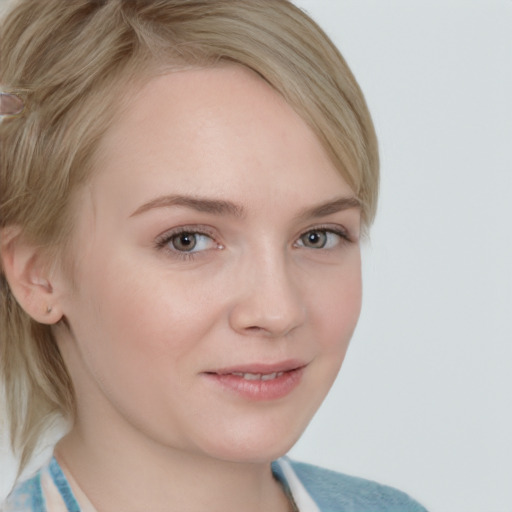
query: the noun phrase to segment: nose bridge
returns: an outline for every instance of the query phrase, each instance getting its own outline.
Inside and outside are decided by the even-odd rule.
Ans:
[[[305,316],[305,305],[296,274],[293,270],[293,266],[286,249],[266,246],[244,259],[244,263],[240,268],[237,280],[239,287],[236,302],[233,306],[230,317],[231,324],[234,329],[240,332],[276,337],[286,335],[304,322]]]

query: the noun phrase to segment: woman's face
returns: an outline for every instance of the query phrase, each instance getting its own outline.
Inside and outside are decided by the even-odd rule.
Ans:
[[[297,440],[326,395],[340,367],[360,311],[361,293],[359,233],[361,215],[352,191],[333,166],[316,137],[294,110],[263,80],[237,65],[170,73],[153,79],[138,93],[104,138],[97,159],[97,171],[80,200],[74,248],[75,266],[74,284],[63,284],[62,309],[70,327],[68,335],[58,330],[58,340],[78,393],[78,424],[87,425],[116,442],[128,435],[156,441],[158,445],[225,460],[264,461],[281,455]]]

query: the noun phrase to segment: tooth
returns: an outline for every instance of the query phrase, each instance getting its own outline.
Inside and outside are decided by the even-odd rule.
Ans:
[[[272,380],[276,378],[280,377],[285,373],[282,371],[278,372],[267,374],[263,374],[236,372],[232,372],[232,375],[243,378],[251,381],[260,380],[265,381]]]
[[[262,377],[262,375],[260,374],[245,373],[244,375],[243,373],[243,378],[247,380],[260,380]]]

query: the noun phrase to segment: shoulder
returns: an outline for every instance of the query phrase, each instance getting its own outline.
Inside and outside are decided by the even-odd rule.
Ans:
[[[0,512],[39,512],[45,510],[44,499],[41,486],[41,470],[32,477],[15,486],[14,488],[4,502],[0,505]]]
[[[368,480],[343,474],[308,464],[285,459],[290,465],[298,479],[322,511],[332,512],[426,512],[426,509],[402,491]]]
[[[33,475],[17,484],[0,507],[0,512],[46,512],[50,510],[54,512],[80,512],[80,508],[74,497],[70,487],[56,459],[53,457]]]

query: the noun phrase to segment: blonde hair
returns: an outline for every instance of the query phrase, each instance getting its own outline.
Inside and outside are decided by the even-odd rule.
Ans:
[[[313,129],[339,170],[361,202],[363,225],[371,224],[376,210],[378,183],[378,153],[375,133],[363,95],[342,56],[321,29],[302,11],[286,0],[19,0],[2,22],[0,81],[4,90],[20,89],[27,106],[22,115],[4,119],[0,126],[0,228],[18,226],[28,240],[47,248],[62,247],[71,232],[73,195],[92,173],[92,158],[98,142],[121,106],[126,83],[141,81],[160,71],[174,67],[215,65],[219,61],[235,62],[254,70],[276,89]],[[20,471],[25,466],[49,420],[57,414],[72,419],[75,405],[72,384],[49,326],[38,324],[25,313],[14,299],[4,274],[0,272],[0,369],[5,388],[12,446],[20,456]]]

